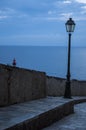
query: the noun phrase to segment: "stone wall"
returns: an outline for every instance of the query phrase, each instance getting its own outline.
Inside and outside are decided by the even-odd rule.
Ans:
[[[66,80],[61,78],[51,77],[47,76],[46,82],[47,86],[47,95],[50,96],[63,96],[64,95],[65,87],[65,82]],[[71,83],[71,92],[72,96],[86,96],[86,81],[72,80]]]
[[[46,74],[43,72],[36,71],[24,69],[19,68],[6,65],[0,65],[0,106],[2,106],[18,103],[27,101],[37,99],[46,97]]]
[[[64,95],[65,87],[65,79],[59,78],[54,77],[46,76],[46,73],[37,71],[29,70],[16,67],[8,66],[9,65],[4,65],[0,64],[0,106],[4,106],[13,104],[23,102],[32,100],[46,97],[47,96],[62,96]],[[71,80],[71,88],[72,96],[86,96],[86,81]]]
[[[52,77],[47,76],[46,82],[47,86],[47,95],[50,96],[62,96],[64,92],[64,88],[65,80],[60,78]]]

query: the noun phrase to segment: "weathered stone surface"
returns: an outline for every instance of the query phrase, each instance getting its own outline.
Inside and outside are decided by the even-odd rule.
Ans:
[[[51,77],[47,76],[46,79],[47,77],[46,81],[47,87],[47,95],[52,96],[63,96],[64,95],[65,85],[66,80],[64,79],[53,77]],[[86,96],[86,81],[84,81],[72,80],[71,83],[71,95],[74,96]]]
[[[0,106],[7,105],[8,104],[8,100],[9,96],[8,98],[9,90],[8,84],[9,82],[8,71],[9,70],[5,69],[5,65],[4,67],[0,66]]]
[[[51,77],[47,76],[49,77],[46,77],[47,87],[47,95],[52,96],[62,96],[64,92],[64,88],[65,80],[60,78]]]
[[[42,129],[43,130],[86,130],[86,103],[82,103],[74,106],[74,112],[75,110],[74,114],[72,114],[66,117],[58,122],[53,123],[53,124],[46,128]]]
[[[74,102],[76,98],[74,99],[65,99],[61,97],[49,97],[45,98],[37,100],[27,102],[13,105],[6,107],[0,108],[0,130],[40,130],[45,127],[52,124],[53,122],[57,121],[70,114],[74,112]],[[79,101],[79,98],[78,99]]]
[[[32,73],[32,99],[37,99],[41,97],[42,97],[42,98],[46,96],[46,75],[43,74],[45,73],[41,73],[34,71]]]
[[[10,66],[2,65],[0,65],[0,72],[1,70],[0,75],[0,106],[10,105],[12,104],[28,101],[35,99],[42,98],[46,97],[46,74],[43,72],[36,71],[24,69],[19,68]]]
[[[82,95],[80,91],[81,87],[80,88],[80,83],[76,80],[72,80],[71,85],[71,92],[73,96],[81,96]]]

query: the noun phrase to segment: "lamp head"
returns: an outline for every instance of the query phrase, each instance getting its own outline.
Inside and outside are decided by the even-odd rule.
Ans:
[[[70,33],[73,32],[74,32],[75,26],[75,22],[71,19],[73,18],[69,18],[69,20],[65,23],[66,27],[66,31]]]

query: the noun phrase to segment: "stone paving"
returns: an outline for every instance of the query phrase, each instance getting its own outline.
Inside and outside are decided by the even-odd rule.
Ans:
[[[86,103],[80,103],[82,104],[75,105],[74,110],[75,108],[75,113],[68,116],[55,123],[48,127],[42,130],[86,130]]]
[[[26,120],[31,119],[39,115],[40,114],[41,114],[52,109],[69,101],[70,100],[65,99],[62,97],[49,97],[45,98],[37,100],[27,102],[13,105],[6,107],[4,107],[0,108],[0,130],[3,130],[10,127],[15,125],[16,124],[20,123]]]
[[[23,122],[29,119],[32,119],[45,112],[53,109],[60,106],[73,100],[81,99],[81,97],[76,97],[72,99],[65,99],[62,97],[45,97],[47,98],[31,101],[24,103],[17,104],[6,107],[4,107],[0,108],[0,130],[4,130],[13,126],[16,124],[18,124]],[[75,114],[72,115],[60,121],[58,122],[60,123],[55,124],[52,126],[48,128],[44,129],[45,130],[76,130],[75,128],[77,128],[77,130],[82,127],[83,125],[83,128],[85,127],[85,129],[84,129],[81,130],[86,130],[86,126],[86,125],[84,125],[86,121],[86,119],[84,115],[85,114],[86,116],[86,104],[82,104],[84,105],[77,106],[79,105],[75,106]],[[79,123],[82,121],[81,126]],[[70,119],[69,123],[68,124],[69,117]],[[86,100],[86,97],[84,97],[85,98]],[[67,126],[66,124],[67,122]],[[61,123],[61,127],[60,125]],[[83,97],[82,98],[83,100]],[[64,124],[66,125],[63,125]]]

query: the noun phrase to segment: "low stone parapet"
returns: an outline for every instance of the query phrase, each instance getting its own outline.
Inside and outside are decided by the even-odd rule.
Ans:
[[[46,78],[47,91],[47,95],[50,96],[63,96],[64,94],[66,82],[66,79],[56,77],[48,76]],[[86,96],[86,81],[75,80],[71,80],[71,95],[74,96]]]
[[[7,65],[1,65],[0,63],[0,106],[6,106],[18,103],[29,101],[37,99],[44,98],[46,97],[46,74],[43,72],[32,70],[25,69],[11,66]]]

